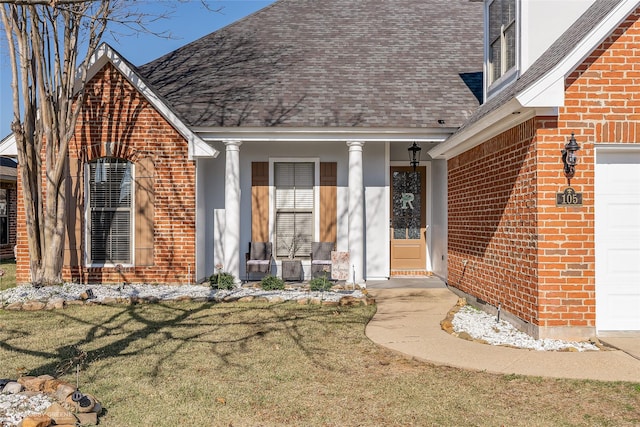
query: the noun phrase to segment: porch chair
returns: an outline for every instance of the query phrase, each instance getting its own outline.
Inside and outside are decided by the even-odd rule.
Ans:
[[[312,278],[326,275],[330,280],[331,276],[331,253],[335,248],[335,242],[312,242],[311,247],[312,250],[311,255],[311,276]]]
[[[271,272],[272,254],[272,242],[249,242],[249,250],[245,255],[245,261],[246,281],[248,281],[251,273],[260,273],[267,274]]]

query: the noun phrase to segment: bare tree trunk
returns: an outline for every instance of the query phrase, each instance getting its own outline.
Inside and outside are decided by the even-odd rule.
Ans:
[[[5,1],[0,13],[7,37],[12,70],[12,85],[14,113],[12,127],[16,140],[24,206],[32,282],[38,286],[61,283],[66,212],[65,180],[64,173],[69,157],[68,149],[84,99],[84,91],[74,92],[77,76],[84,87],[90,58],[95,52],[112,9],[110,0],[89,1],[65,0],[43,2],[36,0]],[[81,64],[77,64],[80,29],[87,31],[87,54]],[[21,121],[20,100],[23,100],[23,116]]]

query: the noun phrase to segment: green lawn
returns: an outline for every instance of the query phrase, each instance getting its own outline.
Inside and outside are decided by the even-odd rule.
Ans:
[[[640,384],[547,379],[509,375],[496,375],[436,366],[407,359],[372,343],[364,334],[365,325],[374,313],[375,307],[337,308],[298,305],[294,303],[271,304],[247,303],[219,304],[174,303],[130,306],[77,306],[58,311],[24,312],[0,311],[0,378],[16,377],[16,372],[61,375],[75,384],[75,363],[81,363],[80,389],[97,396],[106,408],[100,426],[359,426],[477,426],[640,425]]]
[[[16,286],[16,264],[14,259],[7,260],[0,260],[0,269],[4,271],[4,274],[0,278],[0,291]]]

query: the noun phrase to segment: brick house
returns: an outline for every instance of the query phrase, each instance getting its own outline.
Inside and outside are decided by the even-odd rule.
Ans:
[[[538,2],[534,0],[403,0],[399,1],[281,0],[252,15],[138,68],[106,45],[98,52],[87,88],[91,93],[72,146],[69,189],[73,195],[65,255],[65,279],[87,281],[136,281],[180,283],[205,279],[219,264],[238,277],[245,277],[244,255],[250,241],[274,242],[273,274],[281,274],[282,262],[292,256],[300,261],[308,278],[310,241],[329,241],[350,256],[350,282],[432,273],[444,278],[451,288],[490,310],[500,308],[503,315],[536,337],[583,338],[613,330],[640,330],[640,135],[637,129],[640,90],[637,85],[638,1],[600,0]],[[568,182],[561,153],[573,134],[580,147],[575,173]],[[18,234],[18,278],[28,281],[26,245]],[[408,148],[416,142],[423,155],[415,170],[409,166]]]
[[[485,306],[500,307],[523,329],[538,337],[583,338],[613,330],[640,330],[640,114],[640,57],[636,54],[640,41],[639,3],[635,1],[605,0],[578,2],[555,2],[551,11],[541,10],[551,6],[531,1],[497,0],[485,2],[485,15],[489,30],[485,36],[485,102],[451,138],[428,153],[434,158],[448,160],[448,283]],[[570,180],[572,202],[580,202],[573,194],[582,195],[581,203],[562,204],[569,181],[563,170],[562,150],[573,135],[580,147],[575,174]],[[561,15],[566,31],[550,40],[548,47],[535,56],[531,40],[548,30],[551,17]]]
[[[69,211],[64,258],[64,279],[82,282],[157,282],[177,284],[200,281],[214,273],[216,264],[241,279],[247,277],[244,260],[250,242],[273,242],[272,274],[282,275],[282,262],[292,257],[299,261],[306,278],[310,277],[310,246],[313,241],[331,242],[339,252],[349,252],[348,281],[364,285],[365,280],[400,275],[427,275],[442,268],[446,245],[446,205],[441,203],[446,180],[446,161],[430,162],[425,153],[414,171],[409,164],[409,147],[418,143],[424,152],[449,138],[480,105],[482,54],[482,3],[461,0],[343,1],[280,0],[252,15],[138,68],[106,44],[96,53],[85,89],[89,95],[70,146],[71,161],[68,179]],[[24,229],[18,228],[18,281],[29,282],[28,253]],[[461,15],[470,21],[461,29],[456,25]]]

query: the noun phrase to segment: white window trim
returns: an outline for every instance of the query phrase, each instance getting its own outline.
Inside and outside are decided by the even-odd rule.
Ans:
[[[118,264],[108,262],[102,263],[92,263],[90,250],[91,246],[90,207],[90,173],[89,162],[85,162],[84,167],[84,219],[85,223],[84,232],[85,236],[84,259],[84,265],[89,268],[107,267],[116,267]],[[126,159],[120,159],[127,161],[131,164],[131,186],[130,237],[130,263],[120,264],[123,267],[133,267],[135,264],[135,231],[136,227],[135,220],[135,185],[136,179],[135,172],[136,168],[134,163]],[[98,160],[94,158],[92,161]]]
[[[274,164],[282,162],[293,163],[314,163],[314,185],[313,190],[314,206],[313,219],[314,227],[312,239],[315,241],[320,233],[320,193],[319,189],[320,175],[320,159],[316,157],[303,158],[299,157],[291,158],[269,158],[269,240],[275,244],[276,232],[275,220],[276,216],[275,199]],[[274,249],[274,259],[276,258],[275,253],[275,246]]]

